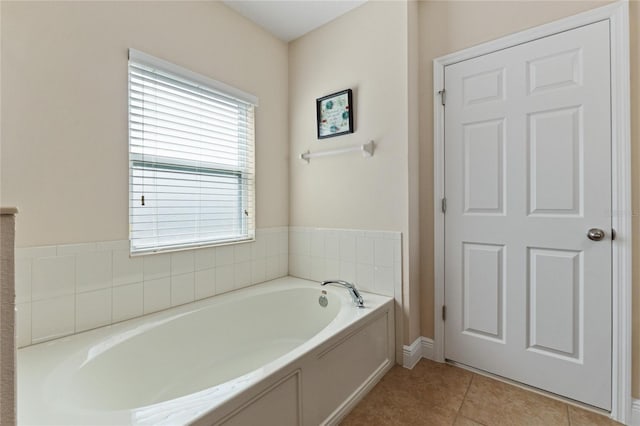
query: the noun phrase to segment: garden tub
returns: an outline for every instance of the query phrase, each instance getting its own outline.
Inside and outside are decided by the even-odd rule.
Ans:
[[[286,277],[150,315],[18,350],[18,423],[47,425],[210,424],[307,424],[336,423],[375,384],[394,361],[393,298],[363,292],[366,308],[355,308],[347,289],[290,277]]]

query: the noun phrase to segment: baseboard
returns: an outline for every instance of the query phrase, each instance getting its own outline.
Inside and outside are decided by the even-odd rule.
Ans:
[[[632,409],[630,426],[640,426],[640,399],[634,399],[632,402]]]
[[[422,352],[421,337],[419,337],[409,346],[403,345],[403,367],[409,369],[413,369],[416,364],[422,357]]]
[[[425,337],[421,337],[422,355],[422,357],[430,360],[434,360],[434,343],[433,339],[427,338]]]
[[[414,367],[421,358],[434,359],[434,342],[432,339],[420,336],[410,346],[403,346],[403,367],[410,369]]]

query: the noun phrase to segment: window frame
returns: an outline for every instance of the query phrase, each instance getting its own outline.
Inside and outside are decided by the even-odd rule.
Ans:
[[[258,105],[258,98],[226,84],[196,73],[134,49],[129,49],[128,70],[128,160],[129,182],[129,250],[131,257],[155,253],[178,251],[200,248],[220,246],[255,241],[255,109]],[[238,131],[249,130],[251,134],[243,143],[238,139],[238,148],[250,153],[250,166],[246,168],[240,166],[225,168],[221,167],[193,166],[181,158],[164,155],[145,157],[145,153],[135,153],[133,148],[132,123],[132,62],[136,67],[147,67],[178,78],[188,84],[219,94],[221,98],[231,99],[247,106],[238,112],[238,123],[243,122],[240,118],[244,111],[244,123],[251,122],[249,126],[238,126]],[[236,218],[230,220],[238,224],[239,232],[232,234],[227,238],[196,238],[198,231],[189,241],[162,244],[156,240],[156,244],[144,246],[135,244],[134,231],[134,209],[141,206],[136,205],[134,186],[135,171],[154,171],[154,170],[189,174],[196,176],[236,177],[239,181],[236,188],[238,202]],[[199,216],[203,213],[194,213],[196,230],[201,222]],[[157,228],[157,214],[152,214]],[[161,238],[156,234],[155,238]]]

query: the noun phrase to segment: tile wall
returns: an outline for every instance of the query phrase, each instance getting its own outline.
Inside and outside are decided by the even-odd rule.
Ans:
[[[129,257],[129,241],[119,241],[25,248],[16,248],[16,264],[17,341],[18,348],[129,319],[287,275],[289,242],[288,227],[257,229],[255,242],[219,247],[134,257]]]
[[[395,296],[398,301],[401,297],[401,233],[374,231],[289,227],[289,275],[317,281],[332,279],[341,279],[355,283],[359,289],[388,296]]]

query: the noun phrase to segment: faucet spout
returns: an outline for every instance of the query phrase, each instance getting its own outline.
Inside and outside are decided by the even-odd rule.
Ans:
[[[329,280],[320,282],[322,287],[328,284],[337,284],[347,288],[355,304],[359,308],[364,308],[364,301],[361,295],[357,289],[354,284],[348,282],[343,280]]]

